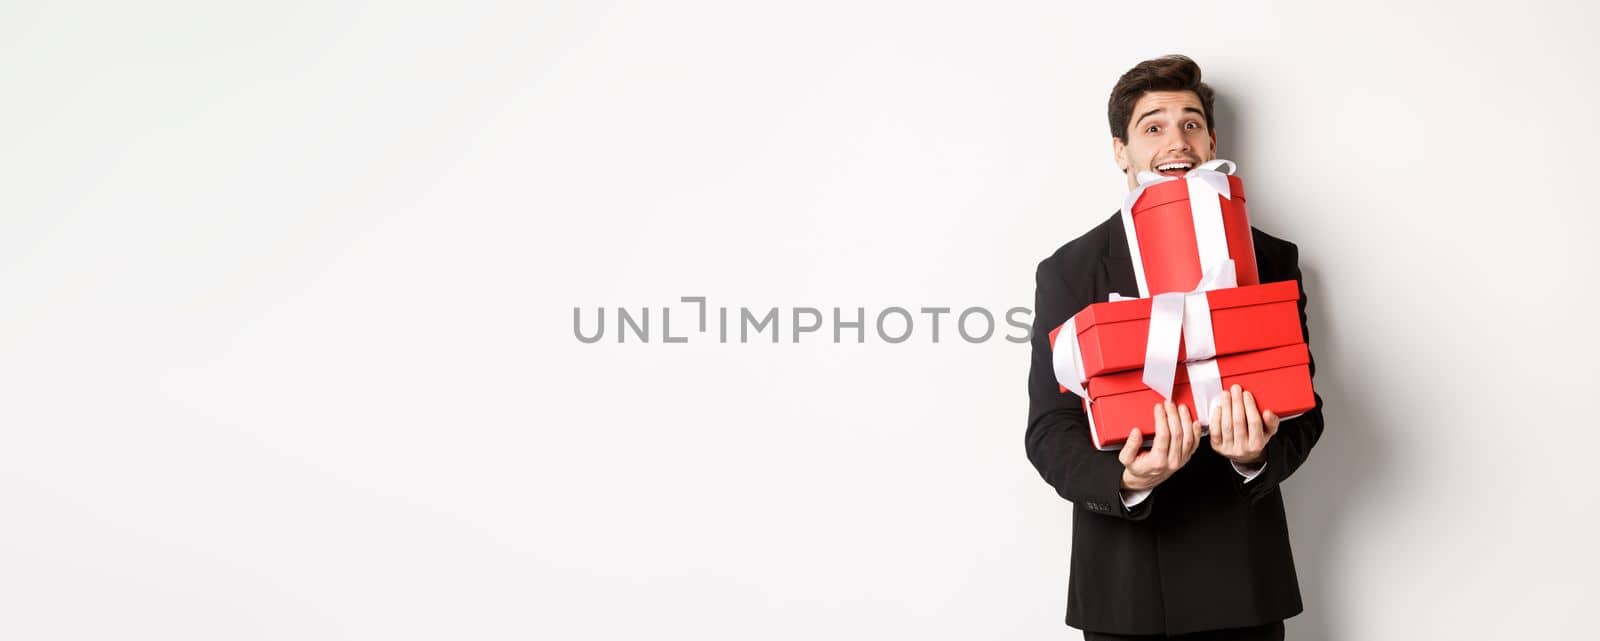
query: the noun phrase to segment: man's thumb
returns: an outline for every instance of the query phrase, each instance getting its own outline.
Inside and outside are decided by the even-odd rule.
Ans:
[[[1142,434],[1137,428],[1131,430],[1127,439],[1119,455],[1119,459],[1125,466],[1130,466],[1137,456],[1141,448]]]

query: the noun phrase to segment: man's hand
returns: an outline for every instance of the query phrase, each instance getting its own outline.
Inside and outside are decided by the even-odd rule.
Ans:
[[[1213,410],[1210,425],[1210,444],[1213,450],[1240,465],[1251,466],[1261,464],[1265,459],[1264,453],[1267,443],[1277,432],[1280,420],[1272,411],[1259,412],[1253,394],[1241,390],[1240,385],[1233,385],[1231,389],[1223,391],[1220,406]]]
[[[1150,451],[1141,452],[1142,434],[1137,430],[1132,431],[1119,455],[1119,460],[1125,465],[1120,488],[1127,490],[1144,490],[1154,488],[1186,464],[1200,443],[1200,425],[1191,418],[1186,405],[1176,405],[1170,401],[1154,405],[1154,434]]]

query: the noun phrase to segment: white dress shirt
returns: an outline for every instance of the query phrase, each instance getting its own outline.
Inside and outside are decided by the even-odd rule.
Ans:
[[[1149,497],[1154,489],[1144,490],[1120,490],[1122,501],[1125,507],[1131,509]],[[1266,463],[1264,461],[1252,469],[1230,461],[1235,471],[1243,477],[1246,484],[1258,476],[1264,468]]]

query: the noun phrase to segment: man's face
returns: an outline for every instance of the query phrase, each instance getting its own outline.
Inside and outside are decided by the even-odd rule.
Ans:
[[[1135,104],[1127,130],[1128,140],[1112,139],[1117,164],[1126,173],[1129,189],[1137,187],[1137,172],[1148,171],[1168,176],[1181,176],[1196,165],[1215,158],[1216,141],[1214,132],[1208,129],[1200,100],[1193,91],[1157,91],[1145,93]]]

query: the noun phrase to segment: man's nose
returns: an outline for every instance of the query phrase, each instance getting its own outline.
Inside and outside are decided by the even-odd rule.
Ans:
[[[1176,152],[1192,152],[1192,146],[1186,138],[1180,134],[1176,134],[1172,140],[1167,144],[1169,151]]]

